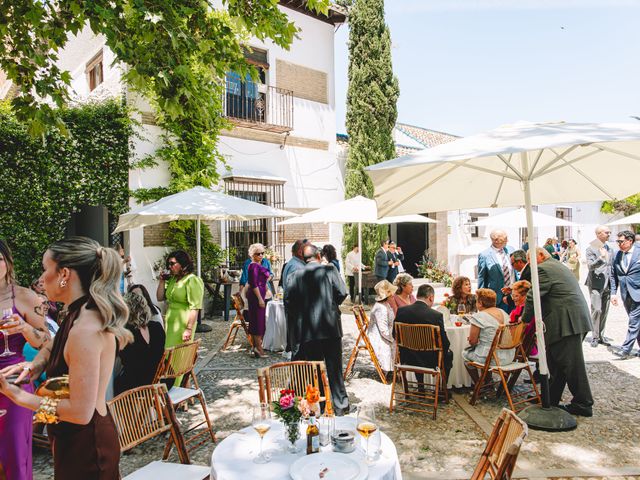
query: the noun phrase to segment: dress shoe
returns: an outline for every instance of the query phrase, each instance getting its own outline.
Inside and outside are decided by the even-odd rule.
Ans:
[[[629,353],[622,350],[617,350],[612,352],[619,360],[626,360],[631,358],[632,357]]]
[[[597,340],[595,339],[591,341],[590,345],[591,347],[596,348],[600,342]]]
[[[608,347],[609,346],[611,346],[611,343],[605,339],[600,339],[598,342],[598,343]]]
[[[593,417],[592,407],[585,407],[572,403],[567,404],[561,404],[557,406],[564,410],[573,415],[587,417]]]

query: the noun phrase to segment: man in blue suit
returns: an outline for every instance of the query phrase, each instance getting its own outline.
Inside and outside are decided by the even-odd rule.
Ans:
[[[389,242],[387,240],[383,240],[380,245],[380,249],[376,252],[375,259],[375,266],[374,273],[376,277],[378,282],[386,279],[389,272],[389,266],[394,263],[390,260],[389,260],[387,255]]]
[[[508,313],[513,309],[513,303],[510,304],[510,297],[505,296],[515,279],[513,269],[510,260],[510,254],[513,249],[507,246],[508,237],[504,231],[498,230],[493,230],[490,235],[492,246],[479,254],[478,259],[478,288],[487,288],[493,290],[496,294],[496,305]]]
[[[618,305],[619,300],[617,292],[619,286],[624,307],[629,317],[629,322],[627,336],[621,347],[612,349],[613,353],[622,360],[630,358],[632,349],[636,341],[640,346],[640,245],[635,244],[635,234],[629,230],[618,233],[618,242],[619,250],[616,255],[611,268],[610,284],[611,294],[611,302],[614,306]]]

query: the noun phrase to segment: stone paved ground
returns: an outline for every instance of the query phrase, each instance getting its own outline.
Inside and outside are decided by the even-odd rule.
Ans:
[[[528,471],[577,468],[636,467],[640,462],[640,408],[637,397],[640,386],[640,358],[619,362],[603,347],[593,348],[584,342],[584,351],[595,402],[593,418],[578,418],[578,428],[572,432],[554,433],[531,431],[518,460],[519,469]],[[440,473],[440,478],[455,478],[446,472],[472,471],[484,445],[486,438],[481,428],[453,401],[439,408],[437,422],[426,416],[404,412],[388,413],[389,387],[380,383],[366,360],[359,360],[354,377],[347,384],[351,402],[355,404],[374,404],[377,408],[378,419],[382,429],[395,442],[404,475],[417,477]],[[217,319],[211,322],[214,331],[203,336],[203,347],[201,351],[199,380],[206,394],[219,441],[250,422],[251,405],[258,401],[256,368],[280,361],[280,355],[273,353],[266,359],[250,358],[243,342],[228,351],[220,353],[219,349],[229,324]],[[163,442],[155,439],[123,456],[121,466],[123,476],[162,456]],[[626,334],[626,316],[622,307],[611,309],[607,333],[618,345]],[[491,424],[506,402],[490,398],[476,404],[475,413]],[[35,480],[52,479],[51,458],[46,452],[36,452],[34,458]],[[356,331],[352,316],[345,313],[343,317],[345,358],[354,344]],[[192,454],[193,462],[208,466],[213,445],[207,444]],[[178,417],[186,424],[199,419],[198,409],[192,406],[189,412],[179,412]],[[599,475],[592,478],[636,478],[640,477]],[[462,392],[459,402],[464,402],[469,393]],[[437,296],[441,296],[445,289],[437,289]]]

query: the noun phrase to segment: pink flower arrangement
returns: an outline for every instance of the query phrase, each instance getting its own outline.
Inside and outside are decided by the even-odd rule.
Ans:
[[[285,410],[292,408],[295,404],[295,395],[291,393],[289,393],[281,396],[279,400],[279,404],[282,409]]]

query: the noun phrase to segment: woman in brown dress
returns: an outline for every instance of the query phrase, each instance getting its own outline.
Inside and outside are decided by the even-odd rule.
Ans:
[[[73,237],[52,244],[44,255],[42,280],[48,299],[65,304],[62,325],[51,347],[48,343],[39,353],[32,363],[25,362],[15,366],[13,371],[4,374],[21,372],[17,382],[30,376],[38,377],[45,368],[49,378],[69,374],[69,398],[57,401],[30,394],[7,382],[4,377],[0,375],[0,392],[21,406],[36,411],[36,417],[51,421],[48,427],[53,449],[55,478],[59,480],[119,480],[119,443],[114,423],[106,408],[106,391],[112,372],[117,348],[131,341],[131,333],[124,328],[127,318],[127,307],[118,291],[118,285],[122,267],[119,255],[115,250],[101,247],[96,241],[82,237]]]

